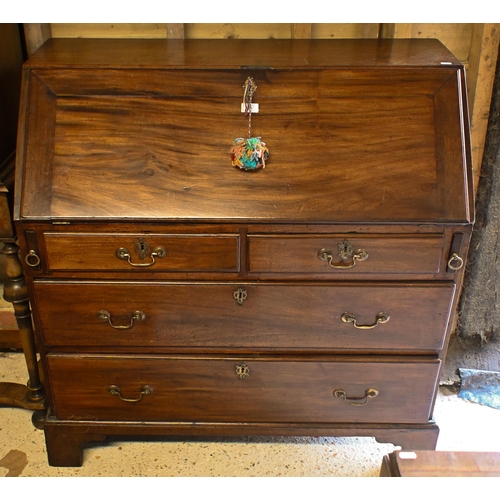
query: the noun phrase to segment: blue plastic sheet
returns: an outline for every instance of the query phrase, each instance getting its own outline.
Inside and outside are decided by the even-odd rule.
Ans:
[[[465,369],[459,368],[458,370],[461,380],[461,387],[458,396],[463,399],[500,410],[500,372],[478,370],[472,369]]]

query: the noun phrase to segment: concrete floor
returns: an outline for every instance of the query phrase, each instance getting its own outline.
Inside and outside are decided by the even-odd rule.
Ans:
[[[84,462],[82,468],[61,468],[47,466],[43,432],[34,428],[31,422],[31,412],[22,409],[0,408],[0,476],[45,477],[276,477],[378,477],[382,457],[396,449],[392,444],[378,443],[372,438],[256,438],[174,441],[108,441],[87,446],[84,452]],[[441,430],[437,449],[463,451],[500,451],[500,411],[459,399],[455,393],[446,388],[441,388],[435,409],[435,418]],[[26,372],[22,355],[14,353],[0,353],[0,381],[25,383]]]

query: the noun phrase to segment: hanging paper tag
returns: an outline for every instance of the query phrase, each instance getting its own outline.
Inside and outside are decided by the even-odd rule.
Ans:
[[[249,112],[250,111],[252,113],[258,113],[259,111],[259,104],[257,103],[251,103]],[[246,103],[241,103],[241,112],[243,113],[247,113],[247,107]]]

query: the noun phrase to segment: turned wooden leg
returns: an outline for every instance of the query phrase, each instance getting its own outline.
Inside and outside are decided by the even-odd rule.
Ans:
[[[0,383],[0,404],[35,410],[43,410],[45,406],[45,391],[41,381],[34,339],[31,313],[26,283],[21,263],[18,256],[19,247],[13,242],[6,242],[2,251],[6,258],[6,272],[8,279],[4,286],[4,299],[12,303],[19,330],[23,350],[27,366],[29,378],[26,386],[13,383]]]

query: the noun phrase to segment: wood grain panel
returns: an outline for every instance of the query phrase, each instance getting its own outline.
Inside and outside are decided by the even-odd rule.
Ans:
[[[468,220],[472,220],[473,205],[472,190],[472,168],[470,159],[471,149],[469,133],[469,119],[466,107],[465,92],[462,76],[459,72],[454,78],[450,78],[435,95],[436,123],[436,158],[438,183],[442,190],[441,197],[445,206],[451,207],[457,200],[461,200],[461,209],[456,212],[455,216],[464,217]]]
[[[127,346],[191,348],[221,348],[239,351],[254,349],[299,349],[305,351],[359,349],[371,352],[405,350],[409,351],[438,350],[442,347],[447,329],[449,312],[454,293],[454,285],[356,285],[343,283],[331,286],[314,284],[197,283],[165,284],[151,282],[136,284],[120,282],[91,283],[74,281],[65,283],[35,282],[34,287],[42,336],[48,346]],[[340,318],[345,311],[355,314],[358,325],[372,325],[380,311],[390,315],[389,321],[369,330],[356,329],[352,323],[346,324]],[[110,313],[115,326],[127,326],[134,311],[142,311],[147,317],[142,321],[138,321],[128,330],[118,330],[99,318],[97,313],[103,309]],[[233,295],[239,288],[248,294],[240,306]]]
[[[56,121],[56,97],[44,83],[35,75],[31,74],[29,78],[25,72],[23,76],[29,80],[26,84],[24,97],[30,110],[36,109],[37,113],[29,113],[20,124],[18,147],[21,151],[17,159],[16,174],[16,179],[23,180],[22,199],[22,216],[28,217],[51,212],[50,205],[52,194],[52,175],[54,144],[54,132]],[[19,197],[20,182],[16,182],[16,196]]]
[[[313,61],[315,66],[311,71],[297,61],[298,67],[291,73],[290,68],[272,69],[253,68],[247,69],[232,69],[229,64],[220,70],[211,69],[207,70],[185,69],[181,74],[172,68],[163,70],[153,69],[143,73],[133,69],[104,69],[93,75],[84,70],[72,69],[62,71],[55,69],[44,69],[36,70],[37,76],[59,97],[94,96],[146,96],[150,98],[199,97],[236,98],[241,102],[243,98],[242,86],[249,74],[258,85],[257,102],[264,98],[302,98],[313,99],[319,97],[360,97],[426,96],[435,94],[448,79],[456,74],[456,69],[449,67],[440,71],[429,69],[414,71],[402,68],[392,68],[391,79],[387,79],[387,71],[381,68],[373,68],[361,71],[344,68],[342,64],[335,71],[323,68],[325,61]],[[167,65],[175,66],[177,60],[172,56]]]
[[[56,417],[72,420],[95,420],[185,422],[319,422],[424,423],[428,421],[439,364],[439,360],[414,362],[371,362],[365,358],[357,362],[341,361],[272,360],[247,358],[175,358],[133,357],[65,356],[47,356]],[[380,394],[363,406],[352,406],[333,396],[333,390],[344,389],[350,397],[363,397],[367,389],[376,388]],[[109,385],[118,385],[124,398],[138,398],[142,386],[149,385],[153,393],[136,403],[127,403],[108,393]],[[235,366],[245,362],[250,368],[250,375],[240,380],[236,374]]]
[[[334,221],[378,220],[394,219],[393,207],[398,206],[398,220],[466,218],[465,214],[453,213],[442,201],[437,185],[432,100],[425,96],[420,98],[357,98],[301,100],[260,100],[261,112],[252,119],[254,136],[261,136],[271,150],[266,170],[252,173],[243,172],[231,166],[229,152],[234,138],[246,135],[247,121],[239,109],[239,100],[192,99],[188,100],[115,98],[61,99],[58,106],[53,168],[51,209],[45,214],[57,217],[127,217],[132,212],[137,217],[197,219],[220,218],[230,220],[247,218],[304,221]],[[377,181],[368,185],[375,174]],[[392,173],[398,169],[397,179]],[[307,148],[296,147],[307,143]],[[130,194],[124,198],[126,188]]]

